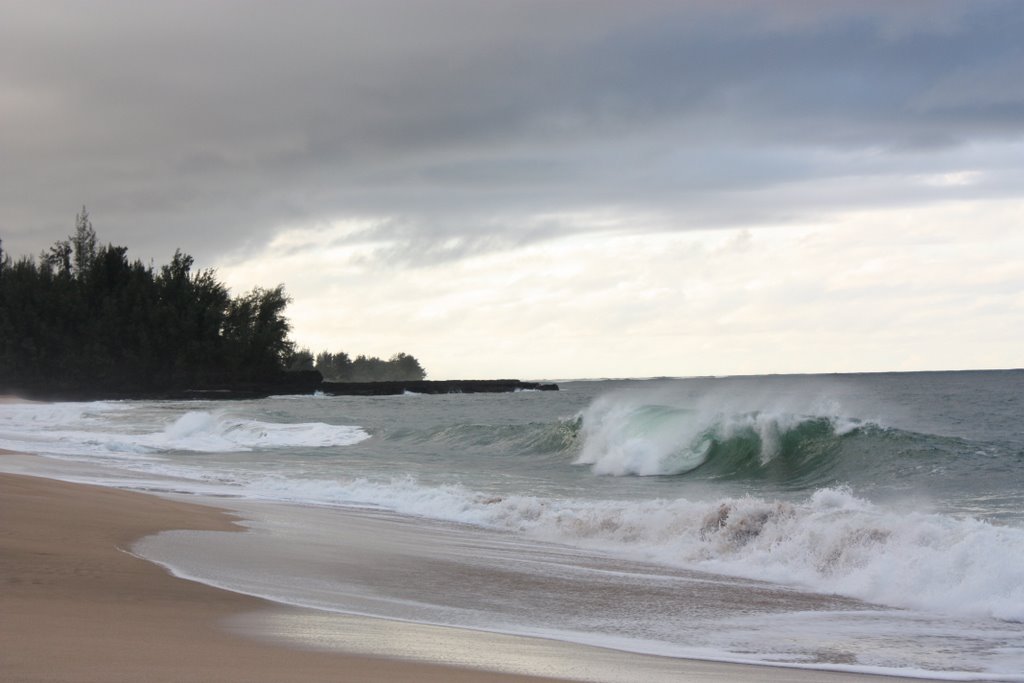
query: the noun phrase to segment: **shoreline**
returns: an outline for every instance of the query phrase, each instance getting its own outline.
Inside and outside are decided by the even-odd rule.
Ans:
[[[484,681],[592,680],[587,671],[601,671],[601,680],[627,680],[641,672],[652,680],[722,681],[896,681],[927,680],[830,671],[647,656],[542,639],[480,632],[297,609],[172,576],[163,567],[133,555],[129,549],[137,539],[169,529],[244,531],[226,510],[146,494],[20,474],[0,473],[0,497],[5,511],[0,520],[0,614],[0,668],[15,681],[151,680],[294,681],[353,680]]]
[[[233,634],[223,625],[228,618],[277,607],[263,600],[173,577],[161,567],[133,555],[127,550],[136,539],[166,529],[241,530],[227,513],[200,505],[171,501],[145,494],[29,476],[0,473],[0,498],[4,507],[0,522],[0,610],[0,669],[9,681],[239,681],[444,681],[510,683],[544,679],[352,654],[310,651]]]

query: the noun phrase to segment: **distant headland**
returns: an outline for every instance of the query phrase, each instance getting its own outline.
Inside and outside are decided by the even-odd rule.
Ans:
[[[370,396],[409,394],[449,394],[472,393],[508,393],[520,391],[558,391],[558,384],[527,382],[509,379],[493,380],[398,381],[358,382],[323,382],[318,390],[327,395],[357,395]]]
[[[26,256],[13,261],[0,247],[0,392],[51,400],[87,400],[133,398],[254,398],[282,394],[366,395],[507,392],[522,390],[554,390],[558,386],[505,380],[426,381],[426,372],[415,357],[402,352],[386,360],[361,355],[353,359],[343,352],[314,354],[289,340],[291,325],[283,313],[290,300],[281,284],[269,289],[259,287],[233,298],[211,269],[193,272],[193,257],[176,250],[171,262],[157,269],[128,259],[126,246],[100,245],[85,207],[76,217],[74,233],[34,259]]]

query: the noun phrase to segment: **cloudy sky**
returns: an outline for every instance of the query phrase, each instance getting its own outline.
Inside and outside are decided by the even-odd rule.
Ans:
[[[66,2],[0,0],[0,234],[12,255],[35,254],[72,231],[75,213],[87,204],[101,241],[127,245],[131,257],[164,264],[178,246],[239,291],[285,282],[296,342],[307,347],[387,356],[402,350],[419,357],[432,378],[487,377],[556,378],[1021,367],[1024,363],[1024,7],[1018,0],[784,1],[514,1]]]

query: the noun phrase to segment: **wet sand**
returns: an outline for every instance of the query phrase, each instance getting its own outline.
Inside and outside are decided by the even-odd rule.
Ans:
[[[893,678],[640,656],[557,642],[292,609],[171,576],[162,568],[126,552],[136,539],[166,529],[238,530],[229,515],[216,509],[143,494],[18,475],[0,474],[0,670],[7,681],[470,681],[593,680],[772,681],[897,681]],[[528,677],[521,672],[548,674],[551,678]]]
[[[234,527],[228,516],[216,510],[127,492],[15,475],[0,475],[0,583],[0,670],[5,681],[490,681],[540,680],[390,659],[307,651],[264,643],[230,633],[221,624],[227,617],[269,607],[264,601],[170,577],[164,570],[125,551],[136,538],[167,528],[226,530]]]

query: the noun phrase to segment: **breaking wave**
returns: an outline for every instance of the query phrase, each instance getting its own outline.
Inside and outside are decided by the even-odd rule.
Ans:
[[[162,429],[154,431],[148,421],[142,426],[131,422],[132,409],[125,404],[101,402],[14,406],[0,423],[0,447],[12,450],[57,455],[90,456],[144,455],[148,453],[183,452],[212,453],[249,451],[280,448],[317,448],[352,445],[369,438],[369,434],[360,427],[313,422],[305,423],[277,423],[235,417],[221,411],[189,411],[178,415]]]
[[[731,397],[726,398],[702,396],[690,401],[657,395],[615,393],[598,398],[581,413],[574,464],[588,465],[595,474],[621,476],[680,476],[691,482],[730,481],[746,485],[770,485],[775,491],[812,491],[819,488],[849,485],[856,489],[898,483],[905,489],[945,486],[954,478],[970,476],[976,481],[990,473],[997,479],[1000,457],[1013,457],[1013,452],[996,443],[972,442],[958,437],[913,431],[886,424],[863,409],[851,415],[832,401]]]
[[[844,439],[867,427],[878,430],[877,425],[825,411],[797,412],[745,405],[741,402],[714,406],[685,406],[644,402],[644,397],[613,395],[596,400],[581,416],[582,447],[575,463],[591,465],[594,473],[612,475],[677,475],[701,469],[703,474],[725,477],[755,476],[774,467],[796,477],[810,473],[838,451]]]
[[[677,567],[771,582],[855,598],[879,604],[1024,622],[1024,530],[940,514],[900,511],[870,503],[841,488],[820,488],[801,503],[748,497],[714,500],[591,501],[475,492],[458,485],[426,487],[409,478],[373,482],[363,478],[346,481],[266,479],[257,486],[270,497],[333,504],[377,506],[406,514],[507,530],[539,540],[606,551],[626,557]]]
[[[201,452],[226,452],[276,448],[316,448],[351,445],[371,437],[360,427],[335,425],[320,423],[274,423],[244,419],[202,411],[192,411],[183,415],[161,433],[143,436],[139,441],[142,445],[159,450],[183,450]]]

